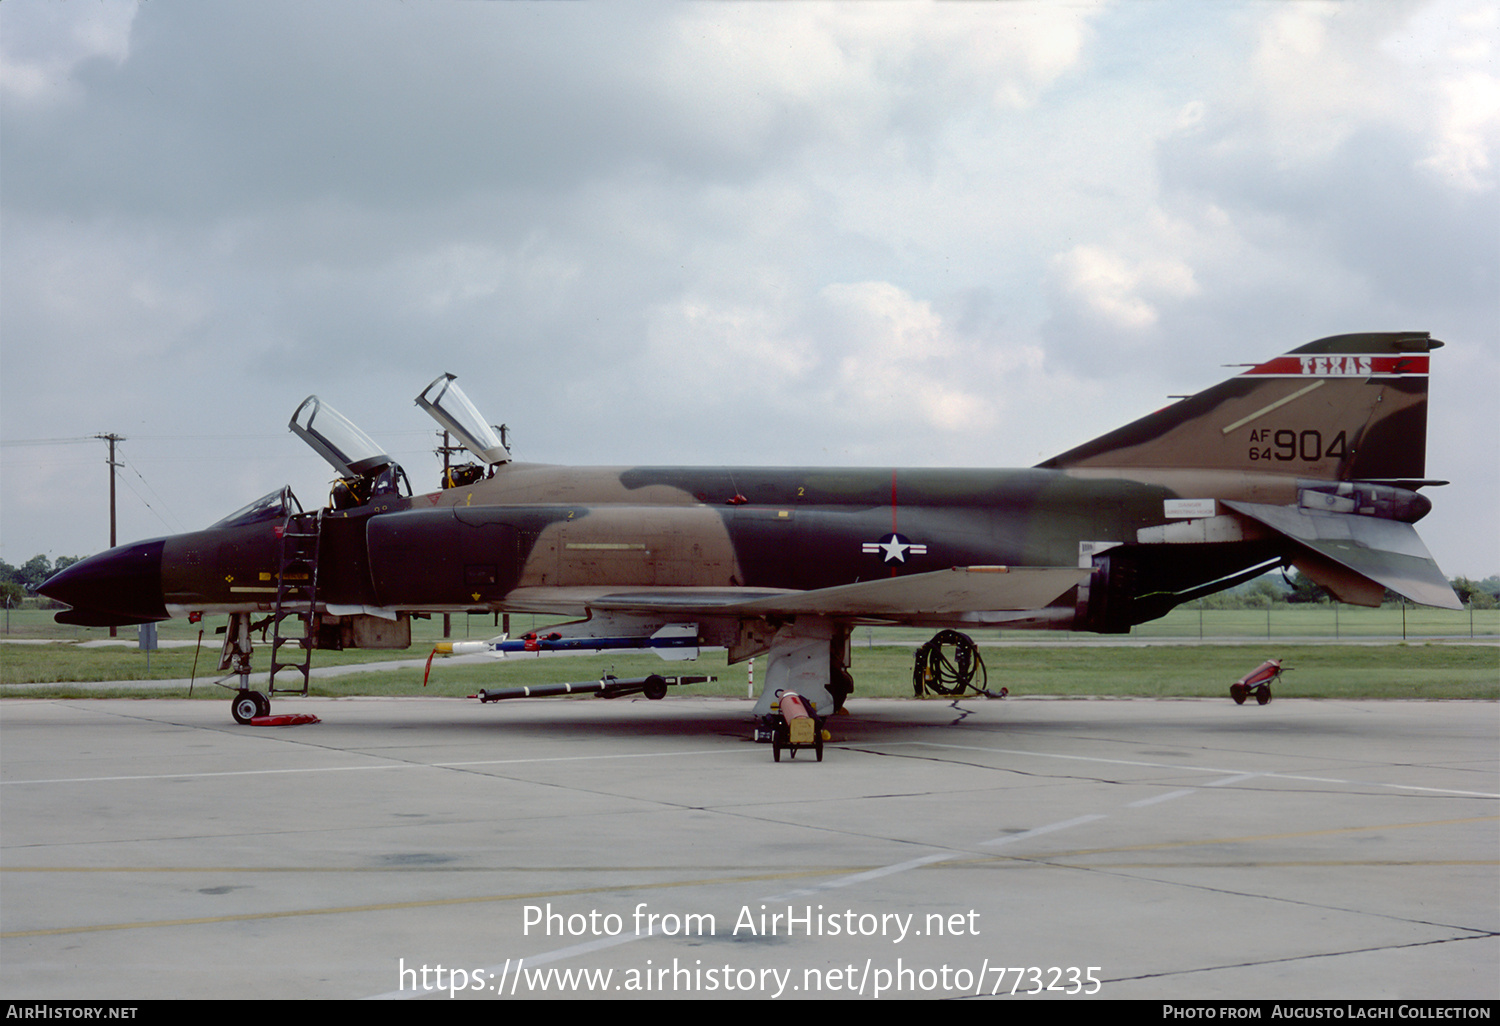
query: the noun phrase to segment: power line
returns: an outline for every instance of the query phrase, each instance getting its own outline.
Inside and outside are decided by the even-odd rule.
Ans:
[[[121,463],[132,471],[142,484],[158,501],[166,512],[166,516],[148,501],[135,487],[127,477],[124,482],[142,503],[170,530],[181,533],[183,529],[180,522],[172,523],[167,519],[169,515],[172,521],[178,520],[167,508],[166,500],[156,491],[144,477],[133,463],[127,460],[121,453]]]
[[[81,437],[40,439],[0,440],[0,446],[36,446],[90,443],[103,436],[83,436]]]

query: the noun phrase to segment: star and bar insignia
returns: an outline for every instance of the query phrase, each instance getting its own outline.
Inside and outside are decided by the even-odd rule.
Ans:
[[[862,552],[869,554],[883,553],[883,561],[889,563],[895,562],[904,563],[908,553],[915,555],[926,555],[928,546],[920,543],[912,544],[908,538],[898,533],[893,532],[877,542],[862,543]]]

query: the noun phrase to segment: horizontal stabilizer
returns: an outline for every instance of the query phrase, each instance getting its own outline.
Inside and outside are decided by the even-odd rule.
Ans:
[[[1226,500],[1225,505],[1300,543],[1313,553],[1367,581],[1401,595],[1417,603],[1451,609],[1462,609],[1462,604],[1410,523],[1354,514],[1306,512],[1295,506],[1276,506]],[[1316,560],[1304,567],[1312,578],[1336,593],[1341,599],[1367,605],[1379,603],[1378,593],[1372,600],[1343,595],[1336,581],[1327,581]]]

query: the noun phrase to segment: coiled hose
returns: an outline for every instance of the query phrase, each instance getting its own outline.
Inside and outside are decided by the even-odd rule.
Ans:
[[[998,698],[1007,695],[1009,690],[1002,687],[998,693],[987,690],[987,670],[975,642],[969,636],[954,630],[946,629],[939,632],[916,651],[913,678],[914,695],[920,697],[929,691],[936,694],[958,696],[969,690],[987,697]],[[954,650],[951,659],[945,649]]]

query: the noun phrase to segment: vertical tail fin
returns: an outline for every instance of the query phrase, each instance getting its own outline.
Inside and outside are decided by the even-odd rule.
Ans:
[[[1349,334],[1324,338],[1248,369],[1239,375],[1044,462],[1039,467],[1186,468],[1272,472],[1322,480],[1377,480],[1411,485],[1424,479],[1429,351],[1443,345],[1423,332]]]

